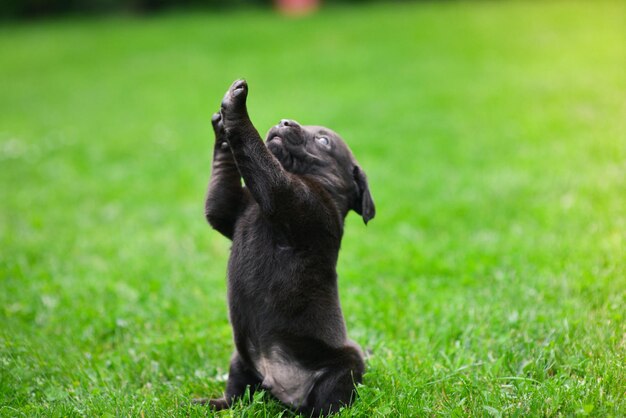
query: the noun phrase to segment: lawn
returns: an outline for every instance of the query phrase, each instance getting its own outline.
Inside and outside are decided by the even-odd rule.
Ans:
[[[347,140],[369,177],[378,215],[366,228],[355,214],[349,215],[338,266],[341,298],[350,336],[372,352],[358,401],[340,416],[626,416],[626,50],[623,24],[626,2],[427,2],[328,8],[311,17],[292,21],[265,10],[210,14],[173,14],[147,18],[116,17],[5,24],[0,31],[0,416],[211,416],[209,409],[189,404],[192,397],[220,395],[233,345],[226,307],[225,279],[229,242],[205,224],[203,206],[213,142],[210,120],[231,80],[244,76],[250,84],[249,114],[262,133],[283,117],[334,128]],[[262,394],[219,416],[291,416],[279,404]]]

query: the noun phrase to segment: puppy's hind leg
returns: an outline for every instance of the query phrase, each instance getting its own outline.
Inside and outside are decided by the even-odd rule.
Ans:
[[[341,407],[348,406],[353,402],[356,395],[355,385],[362,382],[362,378],[365,367],[362,358],[358,352],[351,347],[345,347],[344,360],[340,366],[329,368],[323,375],[319,377],[309,395],[304,407],[301,408],[301,412],[311,416],[316,416],[330,414],[338,412]],[[345,357],[349,358],[349,361],[345,361]]]
[[[210,399],[205,398],[195,400],[194,403],[207,404],[216,410],[228,409],[236,399],[242,397],[245,393],[247,387],[249,387],[251,396],[260,387],[261,381],[253,371],[244,364],[237,352],[235,352],[231,360],[229,374],[225,394],[222,398]]]
[[[352,403],[356,394],[354,377],[350,370],[343,370],[339,372],[329,372],[321,377],[316,383],[307,400],[306,406],[304,406],[298,411],[308,416],[316,416],[337,413],[341,407],[348,406]]]

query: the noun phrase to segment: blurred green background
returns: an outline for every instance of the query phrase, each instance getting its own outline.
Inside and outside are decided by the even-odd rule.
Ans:
[[[206,408],[190,405],[191,397],[220,395],[232,346],[225,299],[225,274],[229,242],[210,229],[202,215],[213,141],[210,119],[231,81],[244,76],[250,84],[249,111],[262,135],[282,118],[329,126],[344,137],[367,172],[377,207],[377,217],[365,228],[358,216],[349,215],[339,263],[340,291],[350,336],[373,352],[358,402],[341,416],[626,416],[626,248],[626,93],[625,2],[476,2],[376,3],[358,6],[328,5],[301,19],[289,19],[268,8],[167,13],[156,16],[67,17],[41,21],[4,22],[0,30],[0,415],[4,416],[211,416]],[[266,395],[240,403],[224,416],[290,416]]]
[[[288,9],[292,11],[298,10],[301,12],[309,10],[313,4],[317,8],[320,4],[320,0],[4,0],[0,5],[0,18],[11,19],[25,19],[67,15],[73,15],[84,16],[102,14],[129,14],[142,15],[176,11],[229,10],[254,7],[263,8],[274,6],[282,10]],[[324,4],[348,3],[361,4],[377,0],[325,0]]]

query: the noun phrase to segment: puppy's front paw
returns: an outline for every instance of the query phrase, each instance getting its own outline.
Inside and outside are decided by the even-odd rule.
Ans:
[[[222,119],[227,120],[236,119],[244,116],[247,114],[246,105],[246,100],[248,92],[248,87],[245,80],[238,80],[234,82],[226,93],[221,104]]]
[[[221,136],[224,132],[223,122],[222,121],[221,115],[218,111],[212,115],[211,121],[214,132],[216,136],[217,137]]]
[[[218,149],[228,149],[228,144],[225,135],[224,125],[222,119],[221,113],[218,112],[213,114],[211,121],[213,128],[215,136],[216,145]]]

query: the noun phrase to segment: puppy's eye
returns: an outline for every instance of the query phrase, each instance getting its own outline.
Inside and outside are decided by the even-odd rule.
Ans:
[[[322,137],[317,137],[316,140],[319,143],[325,146],[328,146],[330,142],[328,138],[324,136],[320,136]]]

